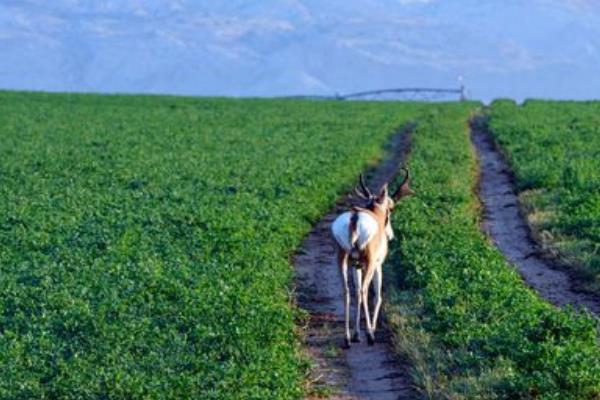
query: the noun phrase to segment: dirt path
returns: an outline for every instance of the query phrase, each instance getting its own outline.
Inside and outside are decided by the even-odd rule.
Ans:
[[[310,312],[310,321],[305,345],[317,366],[312,372],[313,388],[335,399],[419,399],[418,394],[413,389],[407,366],[395,356],[391,347],[391,336],[385,324],[385,309],[382,318],[382,323],[376,334],[376,342],[374,346],[368,346],[364,336],[361,343],[356,343],[348,350],[342,350],[344,317],[341,282],[335,262],[335,254],[330,231],[330,226],[336,215],[347,208],[348,204],[338,204],[316,224],[299,249],[294,261],[296,272],[297,298],[299,305]],[[369,180],[369,187],[379,189],[383,183],[392,179],[395,175],[408,147],[409,135],[400,133],[395,135],[390,144],[390,156],[376,167]]]
[[[472,141],[478,153],[481,173],[479,193],[484,209],[482,228],[504,255],[508,261],[516,266],[526,283],[537,291],[541,296],[557,306],[561,307],[569,304],[578,307],[585,307],[596,315],[600,315],[600,300],[595,296],[573,290],[572,280],[568,273],[559,269],[550,261],[539,256],[539,248],[531,238],[530,230],[522,216],[509,168],[503,156],[497,150],[492,138],[487,132],[483,120],[475,118],[472,122],[471,127]]]

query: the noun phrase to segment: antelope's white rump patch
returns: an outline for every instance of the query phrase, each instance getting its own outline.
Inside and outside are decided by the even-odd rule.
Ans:
[[[341,248],[349,252],[351,251],[354,244],[351,239],[349,228],[352,212],[345,212],[336,218],[331,227],[334,238]],[[368,214],[363,212],[359,212],[356,227],[358,248],[362,250],[376,234],[379,228],[378,224],[375,218]]]

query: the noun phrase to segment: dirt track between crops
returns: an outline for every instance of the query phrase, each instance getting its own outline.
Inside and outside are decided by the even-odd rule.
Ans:
[[[472,141],[478,153],[480,169],[479,195],[484,207],[482,228],[511,264],[515,265],[526,283],[538,292],[540,296],[559,307],[571,305],[577,308],[585,307],[596,315],[600,315],[600,299],[596,296],[574,290],[573,280],[566,271],[562,270],[551,260],[543,257],[539,248],[532,238],[529,227],[521,214],[519,202],[514,187],[512,174],[503,156],[497,149],[493,140],[487,131],[482,117],[476,117],[471,124]]]
[[[329,226],[338,214],[348,208],[348,201],[338,204],[317,223],[301,245],[294,259],[296,273],[297,299],[299,305],[310,313],[310,319],[306,334],[305,345],[316,366],[311,373],[313,391],[325,393],[332,399],[418,399],[419,395],[413,387],[406,363],[399,359],[392,349],[391,335],[385,323],[385,303],[383,307],[382,321],[376,333],[376,343],[372,346],[367,346],[364,327],[362,342],[352,344],[351,348],[347,350],[340,348],[343,341],[344,324],[343,297],[341,283],[335,260],[335,252]],[[370,188],[379,189],[385,181],[389,181],[397,174],[399,165],[408,151],[410,135],[399,133],[392,138],[389,150],[389,157],[380,163],[372,172],[368,181]],[[351,321],[353,321],[354,299],[352,294]]]

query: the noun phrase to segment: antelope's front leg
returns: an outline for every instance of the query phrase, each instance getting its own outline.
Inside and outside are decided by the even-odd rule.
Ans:
[[[345,328],[345,332],[344,347],[349,349],[350,345],[350,327],[349,323],[350,319],[350,296],[348,282],[348,253],[340,249],[338,252],[338,263],[340,270],[340,275],[342,282],[343,294],[344,298]]]

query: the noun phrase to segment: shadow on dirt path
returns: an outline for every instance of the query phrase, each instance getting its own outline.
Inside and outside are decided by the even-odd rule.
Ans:
[[[510,169],[502,154],[498,151],[493,140],[487,130],[487,125],[484,116],[477,116],[471,122],[471,137],[478,154],[480,171],[479,196],[484,207],[482,222],[482,228],[510,263],[516,266],[526,283],[538,292],[540,296],[559,307],[571,305],[578,309],[584,307],[596,315],[600,315],[600,299],[593,295],[575,291],[572,279],[566,271],[559,269],[551,260],[541,257],[539,248],[531,237],[529,227],[522,216]]]
[[[298,250],[294,260],[296,273],[297,299],[299,305],[310,313],[310,318],[305,345],[316,366],[312,372],[313,389],[330,395],[331,399],[418,399],[419,395],[413,388],[407,365],[397,357],[392,348],[391,335],[385,323],[385,303],[383,307],[382,323],[376,334],[376,342],[374,346],[368,346],[364,336],[361,343],[356,343],[348,350],[342,350],[344,317],[341,282],[335,260],[335,253],[330,229],[330,225],[338,214],[348,208],[348,202],[339,203],[315,225]],[[382,162],[370,173],[369,186],[378,189],[386,182],[394,178],[409,146],[411,126],[407,126],[392,138],[389,148],[389,157]],[[354,302],[350,309],[354,310]]]

